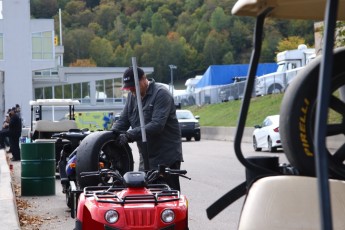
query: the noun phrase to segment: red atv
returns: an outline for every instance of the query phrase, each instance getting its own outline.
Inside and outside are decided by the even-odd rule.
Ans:
[[[146,172],[126,172],[123,177],[116,171],[106,169],[95,172],[84,172],[80,174],[81,178],[87,180],[87,177],[99,177],[102,184],[101,186],[91,186],[85,187],[79,198],[77,209],[76,230],[92,230],[103,229],[111,230],[120,229],[124,230],[129,229],[145,229],[184,230],[188,229],[188,202],[186,197],[180,194],[179,190],[174,190],[164,183],[164,178],[170,175],[178,175],[190,179],[184,175],[188,171],[171,169],[160,165],[158,170],[153,170]]]

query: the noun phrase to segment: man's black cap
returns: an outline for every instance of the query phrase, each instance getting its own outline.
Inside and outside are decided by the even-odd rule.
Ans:
[[[124,84],[122,89],[125,90],[131,89],[135,87],[134,73],[133,68],[134,67],[129,67],[125,72],[123,76],[123,82]],[[141,68],[137,67],[138,76],[139,80],[143,77],[145,73],[144,72]]]

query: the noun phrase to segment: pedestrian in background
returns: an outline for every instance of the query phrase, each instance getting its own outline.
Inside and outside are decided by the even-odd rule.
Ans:
[[[10,147],[12,155],[12,161],[17,161],[21,160],[20,152],[19,141],[21,135],[22,129],[22,123],[21,119],[16,112],[16,108],[14,106],[9,113],[10,118],[9,129],[9,133]]]
[[[8,112],[5,117],[5,119],[3,123],[2,128],[0,132],[0,149],[4,149],[8,146],[10,145],[9,142],[9,137],[8,139],[9,133],[9,128],[10,118]]]

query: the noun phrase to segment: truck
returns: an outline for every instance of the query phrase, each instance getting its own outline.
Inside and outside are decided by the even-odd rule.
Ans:
[[[255,92],[256,96],[261,96],[269,94],[280,93],[284,92],[287,87],[301,69],[302,69],[315,58],[315,48],[309,48],[304,44],[300,44],[297,49],[284,51],[277,54],[277,65],[278,63],[277,71],[273,73],[267,74],[257,78],[256,81]]]
[[[190,78],[186,80],[185,84],[186,88],[185,90],[179,90],[179,93],[176,95],[177,97],[178,102],[181,103],[182,106],[186,106],[195,105],[195,95],[193,95],[197,92],[196,90],[196,86],[197,84],[203,76],[201,75],[197,75],[193,78]]]

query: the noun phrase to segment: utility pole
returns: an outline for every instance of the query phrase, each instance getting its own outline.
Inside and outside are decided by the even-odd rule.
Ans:
[[[174,92],[173,77],[173,69],[177,69],[177,66],[173,65],[169,65],[171,74],[171,80],[170,84],[172,96],[174,97]]]

